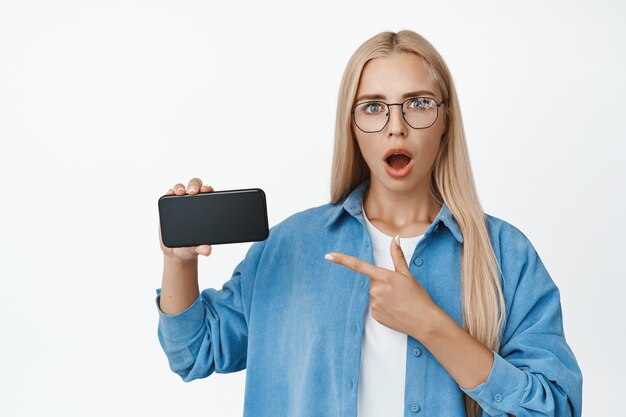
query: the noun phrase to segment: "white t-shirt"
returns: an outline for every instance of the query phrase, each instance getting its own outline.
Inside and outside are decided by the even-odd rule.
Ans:
[[[368,305],[362,342],[362,349],[358,390],[358,417],[401,417],[405,415],[405,390],[407,335],[387,327],[375,320],[371,314],[371,304]],[[366,226],[372,240],[375,265],[387,269],[394,270],[393,263],[390,252],[392,236],[387,235],[373,226],[367,217],[363,208],[362,212],[366,222]],[[419,241],[424,235],[420,236],[401,238],[401,247],[408,264]]]

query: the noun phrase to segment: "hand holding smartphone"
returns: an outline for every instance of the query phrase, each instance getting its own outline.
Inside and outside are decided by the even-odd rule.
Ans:
[[[177,184],[158,200],[160,222],[159,226],[161,247],[166,255],[175,255],[185,260],[195,259],[198,254],[210,255],[212,244],[234,243],[265,240],[269,234],[265,193],[259,188],[216,191],[210,186],[204,186],[199,178],[194,178],[189,183],[188,191],[181,183]]]

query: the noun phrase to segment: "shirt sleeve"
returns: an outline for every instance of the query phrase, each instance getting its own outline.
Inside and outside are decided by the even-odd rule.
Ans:
[[[265,241],[259,241],[252,244],[243,260],[237,264],[231,277],[219,290],[209,288],[202,291],[194,302],[185,310],[175,314],[167,314],[162,312],[159,305],[161,289],[157,289],[156,304],[159,317],[157,333],[160,344],[167,357],[171,370],[177,374],[186,382],[211,375],[213,372],[224,373],[236,372],[246,368],[248,325],[249,311],[253,284]]]
[[[522,257],[517,267],[519,279],[511,281],[513,294],[508,311],[502,345],[498,353],[493,349],[494,361],[486,381],[471,389],[459,388],[475,400],[489,416],[504,416],[511,415],[519,417],[536,416],[581,417],[582,404],[582,374],[574,355],[567,343],[564,335],[559,291],[531,243],[522,235],[522,246],[516,245],[517,257]]]

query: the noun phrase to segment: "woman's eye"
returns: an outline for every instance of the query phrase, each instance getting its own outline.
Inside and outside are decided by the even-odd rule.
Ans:
[[[411,107],[417,109],[430,109],[432,106],[432,100],[428,99],[420,98],[416,98],[411,101],[410,106]]]
[[[365,112],[368,113],[375,113],[380,112],[383,108],[382,104],[381,103],[373,102],[371,103],[367,103],[364,107]]]

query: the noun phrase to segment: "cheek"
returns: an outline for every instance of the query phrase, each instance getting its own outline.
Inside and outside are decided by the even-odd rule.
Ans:
[[[427,170],[431,167],[434,162],[439,151],[440,143],[441,140],[439,136],[435,135],[428,135],[428,137],[422,137],[417,141],[418,145],[416,147],[415,164],[423,170]]]
[[[360,150],[365,160],[369,163],[373,163],[380,154],[381,150],[376,144],[378,139],[374,137],[363,138],[356,135],[356,140]],[[381,143],[379,138],[377,143]]]
[[[439,136],[438,136],[430,143],[429,148],[428,154],[429,156],[429,160],[430,164],[434,163],[435,160],[439,152],[440,144],[441,141]]]

